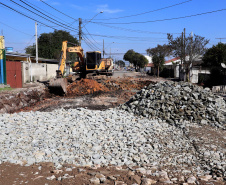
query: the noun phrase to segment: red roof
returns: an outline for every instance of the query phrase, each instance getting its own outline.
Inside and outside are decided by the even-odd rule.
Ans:
[[[147,63],[149,64],[145,67],[154,67],[154,64],[152,63]]]
[[[171,59],[167,61],[165,61],[165,64],[173,62],[180,59],[180,57],[176,57],[176,58]]]
[[[165,64],[173,62],[180,59],[180,57],[176,57],[167,61],[165,61]],[[145,67],[154,67],[154,64],[152,63],[147,63],[149,64]]]

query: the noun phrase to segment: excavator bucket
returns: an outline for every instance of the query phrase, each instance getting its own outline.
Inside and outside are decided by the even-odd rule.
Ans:
[[[49,88],[51,92],[51,93],[58,94],[67,94],[67,88],[68,82],[66,78],[58,78],[56,79],[51,79],[49,83]]]

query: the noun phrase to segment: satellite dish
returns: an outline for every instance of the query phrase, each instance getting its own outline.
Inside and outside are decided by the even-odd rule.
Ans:
[[[221,66],[224,68],[226,68],[226,65],[223,63],[221,63]]]

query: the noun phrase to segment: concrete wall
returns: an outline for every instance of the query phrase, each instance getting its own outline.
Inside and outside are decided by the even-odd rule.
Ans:
[[[47,78],[48,79],[56,77],[56,70],[58,70],[58,64],[46,64],[47,72],[46,76]]]
[[[43,80],[47,80],[47,73],[46,64],[38,63],[32,63],[31,69],[32,77],[32,81]]]
[[[212,88],[212,92],[217,93],[219,93],[226,94],[226,85],[221,85],[223,86],[213,86]]]
[[[197,68],[192,68],[190,72],[190,79],[192,83],[198,83],[198,77],[200,73],[203,74],[210,74],[210,70],[206,70]],[[174,67],[174,78],[179,78],[179,65],[175,66]],[[181,76],[183,76],[184,76],[182,72]],[[182,77],[183,80],[184,77]]]
[[[200,73],[203,74],[210,74],[210,70],[204,70],[196,69],[192,69],[190,72],[190,78],[192,83],[198,83],[198,77]]]
[[[23,62],[22,65],[22,77],[23,83],[27,83],[31,81],[35,81],[40,80],[40,81],[49,80],[50,78],[54,78],[56,75],[56,70],[58,70],[58,64],[53,64],[37,63],[33,63]],[[32,79],[31,77],[32,75]]]
[[[179,78],[179,65],[175,65],[174,68],[174,78]]]
[[[30,82],[30,64],[25,61],[22,61],[22,84],[29,82]]]

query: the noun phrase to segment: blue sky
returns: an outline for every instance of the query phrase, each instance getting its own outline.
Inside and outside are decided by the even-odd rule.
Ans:
[[[83,22],[83,37],[82,46],[85,51],[98,50],[102,51],[103,45],[103,38],[105,45],[105,52],[109,55],[111,51],[113,59],[122,59],[125,52],[130,49],[134,49],[137,52],[144,54],[146,49],[154,47],[158,44],[167,44],[167,37],[166,33],[173,33],[176,38],[186,27],[186,33],[192,33],[202,36],[210,40],[209,47],[218,43],[220,38],[226,38],[226,27],[225,21],[226,15],[226,6],[226,0],[157,0],[142,0],[138,1],[132,0],[84,0],[80,1],[70,0],[45,0],[44,3],[39,0],[4,0],[0,2],[19,12],[34,19],[32,20],[0,4],[0,34],[5,36],[6,47],[13,47],[15,52],[17,51],[23,53],[26,46],[31,45],[35,42],[35,20],[39,21],[38,26],[38,34],[51,32],[55,29],[61,29],[69,31],[73,35],[78,37],[78,18],[82,18]],[[26,3],[52,18],[58,21],[58,25],[52,23],[19,6],[15,2],[39,14],[41,14],[23,3]],[[184,17],[213,11],[219,11],[198,16],[194,16],[181,19],[179,17]],[[70,26],[70,29],[61,27],[62,23]],[[171,19],[174,18],[179,18],[179,19],[168,20],[162,21],[165,19]],[[226,39],[221,40],[226,43]],[[49,18],[43,15],[42,16],[48,19]],[[102,13],[98,12],[105,11]]]

